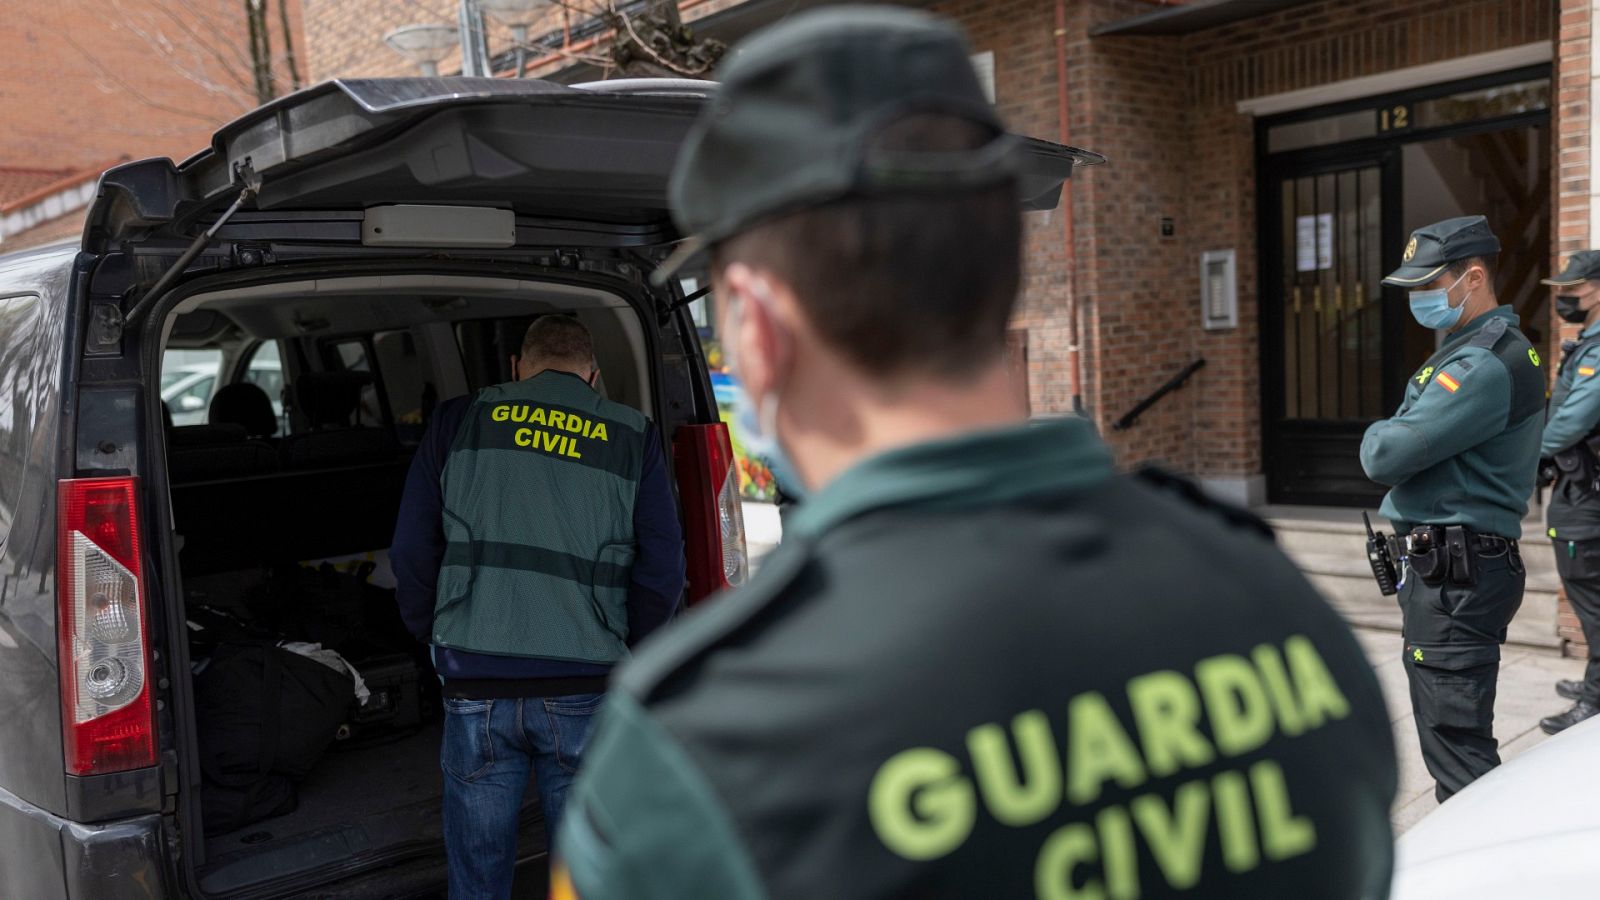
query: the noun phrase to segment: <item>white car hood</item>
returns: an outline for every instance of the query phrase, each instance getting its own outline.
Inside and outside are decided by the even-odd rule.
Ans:
[[[1600,845],[1600,720],[1599,716],[1558,735],[1470,785],[1404,835],[1399,841],[1391,900],[1473,900],[1477,898],[1570,898],[1599,896],[1596,847]]]

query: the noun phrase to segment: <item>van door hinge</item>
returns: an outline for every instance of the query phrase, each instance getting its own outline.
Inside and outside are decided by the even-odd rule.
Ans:
[[[125,322],[123,314],[117,303],[98,303],[93,306],[86,337],[85,354],[94,356],[117,355],[120,351]]]
[[[275,256],[269,245],[259,244],[234,244],[233,249],[233,258],[235,266],[239,268],[251,268],[275,263]]]

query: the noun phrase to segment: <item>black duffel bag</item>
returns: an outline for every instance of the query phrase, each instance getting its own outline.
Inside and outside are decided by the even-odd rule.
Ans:
[[[226,833],[267,818],[294,811],[297,801],[293,782],[309,773],[335,738],[350,709],[354,686],[350,675],[264,642],[222,644],[195,680],[199,751],[203,776],[202,809],[207,834]]]

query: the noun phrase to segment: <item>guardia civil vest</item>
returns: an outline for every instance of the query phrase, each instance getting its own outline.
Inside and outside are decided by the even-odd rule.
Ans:
[[[1548,535],[1553,538],[1576,541],[1600,538],[1600,494],[1593,490],[1595,475],[1593,459],[1588,450],[1578,446],[1567,448],[1567,452],[1577,454],[1582,463],[1574,473],[1563,472],[1553,487],[1547,509]],[[1579,372],[1578,359],[1600,342],[1600,335],[1592,335],[1563,345],[1563,355],[1549,403],[1550,418],[1555,417],[1564,405],[1576,382]],[[1592,439],[1600,429],[1598,425],[1583,440]]]
[[[527,380],[488,387],[475,396],[442,471],[443,525],[447,546],[439,577],[432,642],[437,646],[485,654],[598,663],[614,663],[628,654],[626,601],[635,551],[633,512],[642,469],[648,420],[640,412],[605,399],[574,374],[547,371]]]
[[[1562,407],[1575,382],[1576,368],[1573,363],[1589,349],[1600,343],[1600,335],[1595,335],[1564,343],[1562,347],[1562,356],[1557,372],[1557,377],[1548,402],[1548,410],[1551,417]]]

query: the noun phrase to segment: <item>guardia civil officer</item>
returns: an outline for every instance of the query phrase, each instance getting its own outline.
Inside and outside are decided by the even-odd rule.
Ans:
[[[1072,417],[1028,424],[1008,377],[1004,339],[1018,291],[1021,244],[1017,143],[1003,133],[954,26],[911,10],[833,8],[797,16],[747,41],[723,70],[720,97],[690,134],[673,179],[672,198],[682,229],[709,243],[732,361],[766,429],[812,493],[792,510],[782,544],[749,586],[687,616],[619,672],[558,842],[556,897],[631,898],[1069,897],[1082,888],[1110,897],[1383,897],[1392,865],[1387,811],[1397,780],[1388,721],[1373,673],[1347,628],[1248,517],[1167,485],[1119,476],[1088,422]]]
[[[1575,702],[1570,710],[1541,720],[1541,728],[1551,735],[1600,713],[1600,462],[1595,453],[1600,444],[1600,343],[1600,251],[1588,250],[1574,253],[1558,276],[1543,282],[1561,289],[1555,300],[1556,313],[1565,321],[1583,326],[1577,340],[1565,343],[1540,447],[1541,455],[1551,461],[1556,475],[1547,515],[1548,532],[1554,547],[1558,572],[1589,646],[1590,659],[1582,681],[1562,680],[1556,684],[1557,693]]]
[[[600,395],[592,337],[580,322],[569,316],[543,316],[532,324],[512,365],[517,380],[440,403],[417,452],[407,480],[391,555],[402,617],[419,640],[432,644],[434,663],[443,681],[446,720],[441,752],[449,894],[452,900],[486,900],[511,897],[519,822],[530,769],[537,783],[548,831],[555,832],[611,669],[637,642],[669,619],[685,585],[681,528],[656,428],[642,413]]]
[[[1403,263],[1384,283],[1410,288],[1409,307],[1419,324],[1443,332],[1442,345],[1407,382],[1403,401],[1394,417],[1374,423],[1364,435],[1360,459],[1369,478],[1391,487],[1380,509],[1405,539],[1407,561],[1399,594],[1403,617],[1404,657],[1421,750],[1441,802],[1500,763],[1492,727],[1500,647],[1522,599],[1526,575],[1517,542],[1537,473],[1544,386],[1539,355],[1520,331],[1514,309],[1497,304],[1493,269],[1501,245],[1481,215],[1446,220],[1414,231],[1403,253]]]

